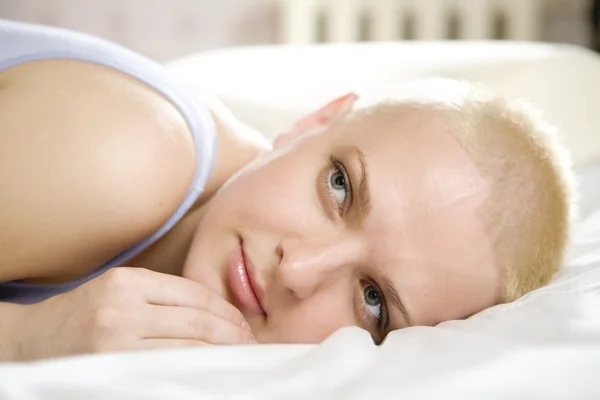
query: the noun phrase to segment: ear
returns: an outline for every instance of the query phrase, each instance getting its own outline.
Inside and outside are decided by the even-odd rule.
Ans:
[[[330,102],[316,111],[309,114],[301,119],[292,126],[290,130],[279,135],[274,142],[274,147],[277,148],[284,146],[301,135],[305,133],[327,125],[347,115],[352,109],[355,103],[358,99],[357,95],[353,93],[349,93]]]

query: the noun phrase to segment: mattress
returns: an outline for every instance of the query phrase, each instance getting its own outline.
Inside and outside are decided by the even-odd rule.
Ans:
[[[578,167],[580,202],[580,220],[576,223],[564,267],[548,286],[535,291],[512,303],[490,308],[466,320],[445,322],[435,327],[413,327],[391,333],[381,346],[375,346],[366,332],[356,328],[343,328],[319,345],[288,344],[220,347],[84,356],[21,364],[0,364],[0,400],[37,399],[154,399],[159,400],[226,399],[361,399],[367,398],[450,399],[587,399],[600,398],[598,375],[600,368],[600,165],[588,162]],[[243,99],[244,89],[223,86],[219,89],[230,98]],[[563,100],[564,107],[571,107],[575,99]],[[582,110],[571,109],[573,116]],[[273,102],[271,106],[281,106],[281,102]]]

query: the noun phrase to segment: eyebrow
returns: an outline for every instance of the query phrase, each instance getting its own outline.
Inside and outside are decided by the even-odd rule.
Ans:
[[[407,326],[412,326],[411,318],[406,308],[399,295],[392,282],[389,278],[384,276],[382,279],[385,286],[387,290],[389,299],[392,304],[398,309],[403,316]]]
[[[371,205],[369,183],[369,177],[368,172],[367,165],[364,154],[361,150],[354,146],[352,149],[356,155],[358,159],[360,167],[359,176],[358,196],[361,209],[365,216],[368,215],[371,209]]]

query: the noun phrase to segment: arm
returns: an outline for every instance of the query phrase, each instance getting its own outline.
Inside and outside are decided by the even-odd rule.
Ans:
[[[182,200],[192,179],[195,162],[190,135],[180,131],[187,128],[182,118],[167,101],[139,82],[106,68],[82,62],[56,60],[23,64],[0,74],[0,249],[0,281],[22,279],[67,280],[86,274],[116,254],[150,234],[163,223]]]
[[[140,83],[102,67],[75,61],[44,61],[21,65],[0,74],[0,250],[0,281],[26,279],[47,282],[65,281],[86,274],[157,229],[180,203],[188,189],[194,173],[195,157],[190,135],[182,118],[167,101]],[[84,353],[248,342],[253,337],[239,310],[196,282],[139,268],[114,268],[74,290],[33,305],[0,304],[0,361],[15,361]]]
[[[15,336],[16,332],[14,328],[20,317],[25,317],[25,310],[27,306],[4,303],[0,303],[0,321],[3,321],[0,325],[0,361],[10,361],[16,359],[18,350],[15,347],[16,340]]]

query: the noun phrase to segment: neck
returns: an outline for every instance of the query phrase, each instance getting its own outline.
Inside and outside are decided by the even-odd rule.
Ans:
[[[199,206],[192,209],[163,237],[127,263],[128,266],[147,268],[154,271],[167,274],[181,276],[186,258],[193,239],[195,230],[201,218],[203,207]]]

